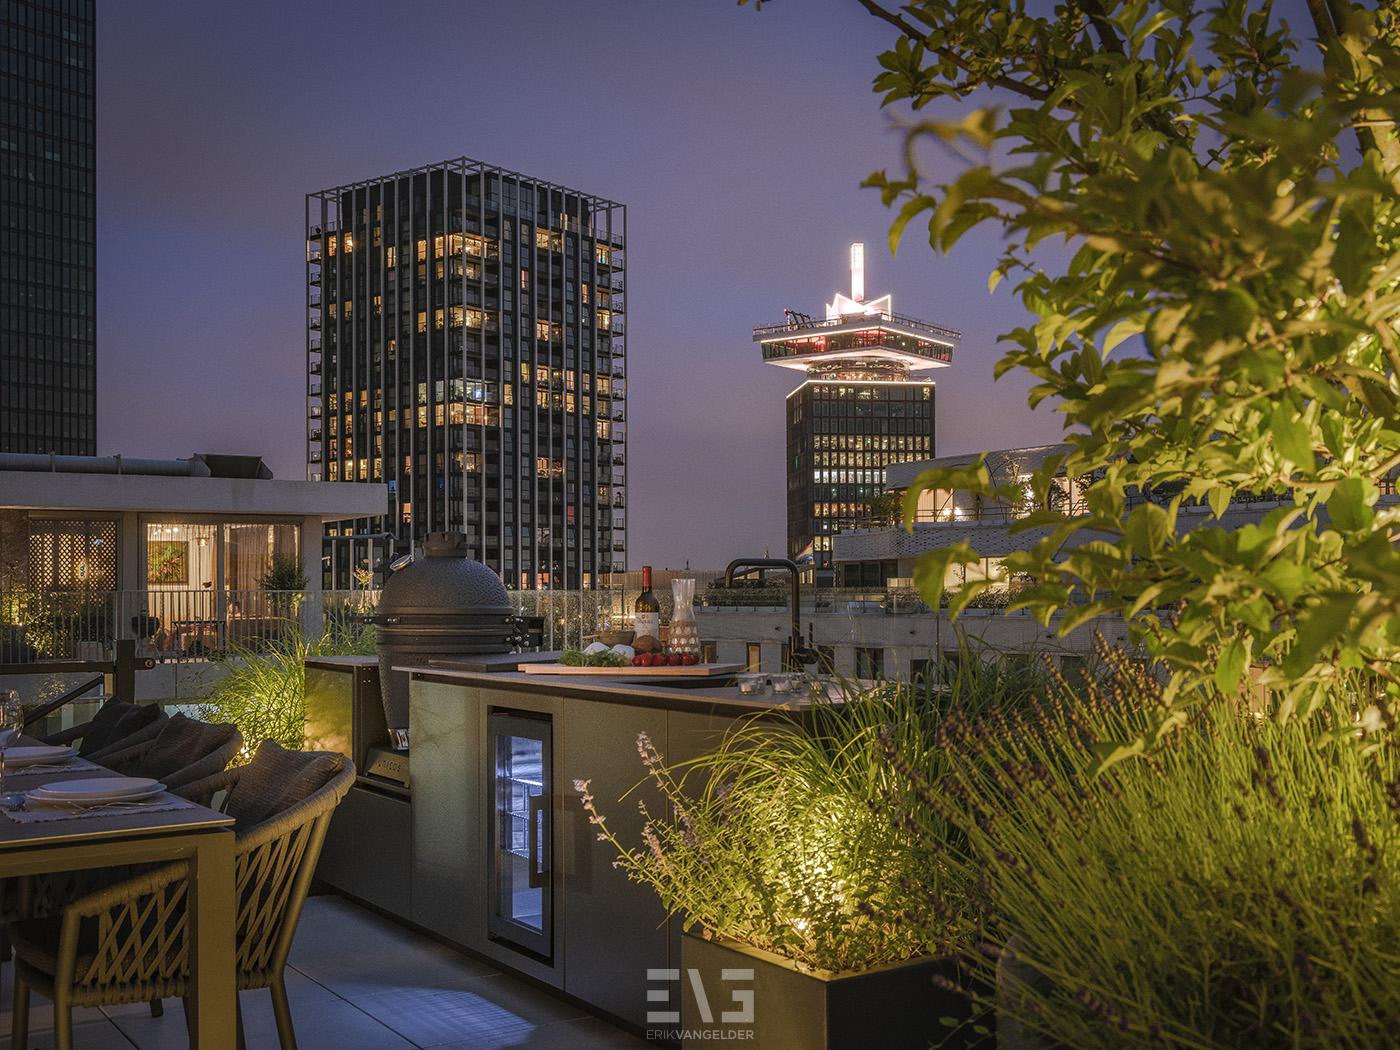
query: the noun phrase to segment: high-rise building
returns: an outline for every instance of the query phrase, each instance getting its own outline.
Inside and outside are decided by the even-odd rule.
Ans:
[[[307,199],[308,478],[330,482],[385,482],[389,500],[385,516],[330,528],[326,544],[326,586],[340,588],[381,581],[386,554],[411,550],[431,531],[465,532],[471,555],[491,567],[513,588],[587,589],[604,586],[626,563],[625,280],[625,207],[615,202],[462,157],[310,194]]]
[[[949,365],[961,334],[951,329],[894,313],[890,295],[867,302],[864,295],[864,247],[860,243],[851,245],[852,295],[836,294],[822,320],[788,309],[784,323],[754,328],[753,339],[761,345],[763,362],[802,371],[804,382],[787,396],[786,419],[788,549],[791,557],[820,571],[831,569],[832,535],[845,529],[867,525],[881,515],[884,468],[891,463],[932,458],[935,452],[935,383],[911,373]]]
[[[89,455],[96,454],[95,258],[95,0],[6,0],[0,7],[0,256],[0,451]]]

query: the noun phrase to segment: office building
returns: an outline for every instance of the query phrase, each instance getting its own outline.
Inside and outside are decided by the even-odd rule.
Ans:
[[[761,345],[763,362],[803,372],[803,383],[786,398],[787,519],[789,556],[824,574],[832,568],[832,537],[841,530],[867,525],[883,513],[884,469],[892,463],[932,458],[935,438],[935,384],[913,373],[951,364],[952,352],[961,337],[955,330],[893,313],[890,295],[867,302],[864,295],[864,252],[862,244],[851,245],[852,295],[836,294],[822,320],[788,309],[784,323],[754,328],[753,339]]]
[[[0,225],[0,453],[47,453],[91,455],[96,451],[95,256],[95,0],[7,0],[0,8]]]
[[[512,588],[587,589],[604,586],[626,563],[626,458],[625,207],[615,202],[463,157],[313,193],[306,200],[308,478],[336,483],[383,482],[389,490],[385,515],[330,528],[326,546],[326,586],[340,588],[381,583],[387,555],[411,551],[432,531],[466,532],[470,555],[493,567]]]

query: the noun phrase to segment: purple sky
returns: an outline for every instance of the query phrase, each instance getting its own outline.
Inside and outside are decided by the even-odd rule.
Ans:
[[[623,201],[629,206],[630,562],[702,568],[784,546],[783,401],[798,375],[761,364],[751,326],[781,320],[784,306],[817,313],[835,290],[848,290],[847,244],[867,242],[867,295],[893,292],[895,309],[963,330],[963,345],[938,379],[938,452],[946,454],[1056,439],[1057,417],[1025,409],[1025,383],[1011,376],[992,386],[997,336],[1022,316],[1009,288],[985,290],[997,245],[989,232],[967,237],[949,260],[933,256],[920,229],[911,229],[897,259],[885,247],[889,214],[859,181],[873,169],[898,165],[900,138],[869,88],[878,55],[893,35],[850,0],[774,2],[758,12],[728,0],[682,3],[483,2],[479,0],[194,4],[184,0],[130,0],[101,7],[98,40],[100,453],[165,456],[211,451],[261,454],[280,478],[304,476],[302,204],[305,192],[463,154]]]

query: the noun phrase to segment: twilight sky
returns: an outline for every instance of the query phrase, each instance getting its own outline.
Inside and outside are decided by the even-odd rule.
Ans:
[[[281,478],[304,477],[303,199],[306,192],[464,154],[621,201],[629,205],[629,339],[630,563],[708,568],[784,546],[783,400],[798,374],[761,365],[751,326],[781,320],[786,306],[817,314],[835,290],[848,291],[847,244],[866,241],[868,296],[893,292],[895,309],[960,329],[965,335],[952,368],[937,372],[937,450],[945,454],[1054,440],[1060,429],[1053,413],[1029,413],[1016,376],[992,384],[997,336],[1022,316],[1007,286],[986,292],[997,245],[989,233],[968,236],[947,260],[933,256],[920,229],[910,229],[897,259],[885,247],[889,215],[860,179],[899,162],[900,136],[870,90],[877,55],[894,37],[852,0],[778,0],[757,12],[729,1],[427,0],[259,0],[192,4],[185,0],[125,0],[100,6],[98,31],[99,453],[173,457],[201,451],[261,454]]]

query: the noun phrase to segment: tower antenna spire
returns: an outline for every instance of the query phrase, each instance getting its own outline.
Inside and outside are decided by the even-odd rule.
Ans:
[[[851,243],[850,252],[851,286],[852,290],[851,297],[855,303],[864,303],[864,242]]]

